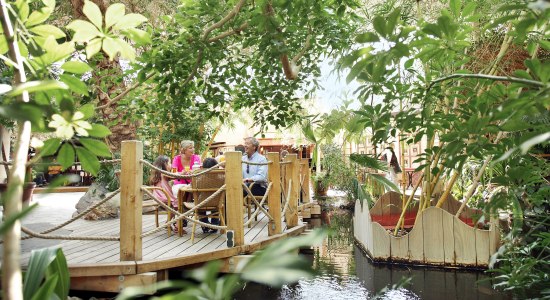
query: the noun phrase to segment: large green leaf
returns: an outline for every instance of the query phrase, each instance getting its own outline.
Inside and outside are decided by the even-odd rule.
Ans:
[[[58,164],[59,162],[63,168],[64,169],[66,169],[74,164],[75,160],[75,152],[73,148],[69,143],[64,143],[61,147],[58,153],[57,160]]]
[[[30,93],[41,91],[53,90],[58,89],[67,89],[70,87],[66,84],[55,80],[44,80],[40,81],[29,81],[18,85],[10,91],[7,95],[12,97],[20,95],[26,91]]]
[[[351,154],[350,157],[351,161],[352,161],[358,164],[363,167],[372,169],[386,172],[388,170],[387,163],[371,156],[366,154]]]
[[[33,11],[30,15],[25,22],[25,26],[30,27],[42,23],[48,19],[53,11],[53,8],[48,7],[44,7],[39,10]]]
[[[22,208],[22,210],[16,214],[14,215],[9,216],[5,216],[4,219],[0,225],[0,236],[3,236],[6,232],[7,231],[12,228],[12,227],[16,221],[21,220],[26,216],[35,208],[38,206],[38,203],[32,203],[34,204],[27,206],[29,207]],[[1,194],[0,195],[0,203],[2,206],[5,201],[5,197],[8,197],[9,193],[10,192],[5,192]]]
[[[70,287],[70,275],[68,271],[68,266],[64,255],[61,248],[56,251],[56,256],[54,260],[50,263],[46,271],[46,277],[57,277],[58,279],[56,282],[54,290],[56,295],[61,299],[67,299]]]
[[[101,35],[101,32],[91,23],[86,21],[80,20],[75,20],[66,26],[66,28],[74,31],[73,40],[75,42],[87,42]]]
[[[118,3],[117,3],[110,5],[107,9],[105,15],[105,26],[107,30],[114,24],[121,20],[125,14],[125,8],[124,4]]]
[[[92,152],[95,156],[111,157],[112,155],[107,145],[101,141],[93,139],[87,138],[80,138],[79,140],[85,148]]]
[[[61,69],[67,72],[75,74],[82,74],[93,70],[92,69],[87,63],[76,61],[69,61],[64,63],[61,67]]]
[[[27,271],[25,275],[23,286],[23,293],[24,299],[32,299],[39,289],[43,281],[46,276],[47,269],[50,264],[56,259],[58,251],[61,251],[60,248],[53,248],[44,248],[36,250],[32,250],[28,266]],[[49,298],[42,298],[44,299],[50,299]]]
[[[61,139],[57,138],[50,138],[44,142],[44,146],[40,149],[40,155],[45,156],[43,157],[50,156],[54,154],[55,154],[61,143]]]
[[[119,30],[123,30],[137,27],[138,26],[144,22],[148,19],[139,14],[127,14],[118,21],[113,27],[115,29]]]
[[[89,172],[93,175],[96,176],[99,171],[100,167],[100,163],[96,156],[93,153],[86,149],[82,147],[77,147],[76,150],[77,155],[83,169]]]
[[[92,128],[87,130],[89,135],[89,136],[93,137],[102,138],[107,136],[111,134],[111,132],[108,127],[105,126],[100,124],[91,124]]]
[[[102,29],[103,25],[103,17],[101,12],[98,6],[94,3],[92,1],[86,0],[85,2],[82,10],[85,16],[100,30]]]
[[[89,95],[88,91],[88,87],[85,83],[84,84],[80,78],[77,78],[71,75],[66,74],[62,74],[61,76],[60,74],[60,80],[65,83],[67,84],[72,91],[78,94],[85,95]]]
[[[386,20],[384,17],[380,16],[377,15],[373,20],[373,26],[376,32],[383,37],[386,37],[387,34],[386,29]]]
[[[382,175],[376,174],[368,174],[368,177],[373,179],[375,181],[384,186],[386,189],[395,191],[399,192],[399,188],[391,181],[386,178]]]
[[[145,31],[138,29],[132,28],[125,31],[124,34],[138,45],[143,45],[150,44],[151,42],[150,34]]]
[[[240,268],[242,278],[246,280],[279,287],[286,283],[295,281],[312,276],[311,264],[304,260],[299,258],[294,251],[303,246],[309,246],[321,243],[324,238],[326,233],[322,230],[316,230],[304,237],[296,238],[287,238],[269,246],[264,250],[258,253],[244,266]]]
[[[57,284],[58,278],[58,276],[52,276],[48,278],[47,278],[44,283],[40,286],[32,296],[31,300],[42,300],[44,299],[57,300],[61,298],[54,296],[54,291]]]
[[[65,33],[58,28],[52,25],[48,25],[46,24],[44,25],[40,25],[30,28],[29,30],[34,33],[41,36],[47,37],[51,35],[52,36],[57,39],[66,37]]]

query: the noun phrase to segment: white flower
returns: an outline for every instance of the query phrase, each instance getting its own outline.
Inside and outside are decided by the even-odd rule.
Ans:
[[[88,136],[87,130],[93,127],[86,121],[82,120],[84,117],[83,113],[77,111],[73,116],[69,122],[59,114],[52,115],[52,121],[49,122],[48,127],[52,128],[56,128],[56,135],[63,139],[70,139],[74,136],[75,132],[82,136]]]

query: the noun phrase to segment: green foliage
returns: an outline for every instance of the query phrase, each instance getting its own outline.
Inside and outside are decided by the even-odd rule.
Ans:
[[[282,239],[255,253],[252,259],[243,264],[236,266],[236,274],[229,274],[219,277],[219,272],[221,265],[221,261],[213,261],[202,267],[191,272],[188,281],[168,281],[149,287],[126,288],[118,295],[117,300],[140,299],[149,292],[156,291],[163,296],[154,299],[232,299],[232,295],[244,284],[243,280],[254,282],[276,287],[296,282],[301,279],[310,277],[313,272],[309,263],[297,255],[296,251],[301,247],[319,244],[325,237],[325,232],[321,230],[316,230],[306,236]]]
[[[373,17],[373,26],[357,36],[358,46],[349,52],[340,62],[340,67],[348,69],[348,81],[354,80],[362,82],[356,93],[361,106],[355,113],[363,131],[371,131],[373,144],[380,144],[399,138],[408,145],[438,137],[439,145],[429,146],[417,161],[426,174],[463,172],[456,191],[462,195],[469,189],[486,158],[493,163],[481,179],[482,188],[473,196],[479,206],[494,214],[494,207],[509,211],[513,217],[513,234],[519,234],[524,226],[523,218],[529,219],[525,212],[532,209],[547,211],[546,204],[532,201],[540,188],[549,184],[543,178],[549,174],[548,161],[533,159],[532,154],[537,154],[538,145],[548,145],[548,124],[536,121],[537,117],[545,114],[550,104],[549,65],[545,48],[550,34],[546,26],[550,17],[550,9],[523,1],[503,3],[451,0],[446,7],[433,16],[417,19],[415,24],[405,21],[409,16],[397,2],[386,3]],[[516,280],[507,277],[507,287],[519,289],[522,282],[529,286],[539,286],[547,282],[547,266],[539,252],[523,251],[539,247],[542,240],[521,240],[525,248],[503,248],[501,254],[510,253],[503,261],[503,273],[513,273]],[[523,280],[517,275],[525,271],[514,261],[515,251],[524,253],[523,259],[537,270]],[[495,59],[501,44],[516,49],[516,56],[512,55],[501,61]],[[531,236],[540,238],[541,227],[534,226]],[[503,64],[507,60],[515,60],[511,70]],[[439,163],[431,165],[435,156],[440,157]],[[490,77],[495,74],[508,76],[504,78]],[[508,245],[516,245],[517,238]],[[484,56],[487,51],[495,55]],[[470,74],[461,78],[459,74]]]
[[[24,299],[32,300],[47,299],[66,299],[68,295],[70,278],[66,261],[64,254],[60,248],[45,248],[37,250],[32,250],[28,268],[25,274],[23,287]]]
[[[122,38],[129,38],[139,43],[148,42],[148,35],[136,27],[146,20],[143,16],[136,14],[124,14],[124,4],[114,4],[108,8],[104,21],[97,5],[89,1],[85,2],[83,12],[90,21],[80,20],[74,21],[66,27],[73,31],[72,39],[68,39],[62,30],[50,24],[43,24],[49,17],[55,8],[55,1],[43,1],[42,5],[31,5],[26,1],[18,1],[10,6],[14,14],[10,15],[14,24],[17,19],[16,34],[21,52],[17,54],[25,61],[25,70],[30,81],[1,90],[3,103],[0,107],[0,115],[14,121],[31,121],[34,131],[39,132],[55,131],[57,137],[46,141],[40,156],[57,155],[57,161],[65,168],[71,166],[77,156],[85,170],[95,175],[99,169],[98,156],[111,157],[109,149],[102,141],[90,138],[103,138],[111,133],[104,125],[92,123],[95,108],[91,105],[79,105],[79,96],[89,96],[88,86],[82,81],[82,75],[93,69],[86,62],[74,60],[80,50],[76,50],[80,43],[86,43],[86,52],[89,58],[103,50],[112,59],[119,53],[121,57],[133,60],[136,51]],[[19,96],[24,92],[31,93],[30,102],[23,104],[15,101],[15,97]],[[7,41],[3,34],[0,38],[0,54],[5,54],[8,49]],[[11,67],[15,58],[2,56],[2,62]],[[53,72],[53,63],[62,62],[61,68],[62,74]],[[2,70],[4,74],[14,74],[7,68]]]
[[[185,1],[171,17],[166,17],[163,25],[154,30],[152,40],[154,46],[140,57],[145,67],[138,77],[143,78],[152,72],[163,75],[154,77],[156,98],[164,105],[157,112],[176,124],[192,106],[212,116],[225,117],[227,106],[234,110],[249,109],[253,111],[254,122],[264,128],[269,124],[279,127],[286,127],[298,121],[302,108],[299,101],[300,93],[307,94],[318,85],[317,78],[320,74],[319,61],[327,57],[333,57],[348,47],[351,36],[359,20],[353,9],[358,5],[353,1],[272,1],[246,2],[236,15],[218,28],[207,29],[231,11],[236,1],[221,2],[203,1]],[[295,69],[299,69],[299,75],[293,81],[286,78],[281,67],[282,56],[287,57]],[[140,105],[147,106],[147,102]]]

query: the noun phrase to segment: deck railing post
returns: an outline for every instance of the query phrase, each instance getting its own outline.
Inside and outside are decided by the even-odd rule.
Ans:
[[[290,164],[288,165],[287,172],[286,176],[292,181],[291,186],[291,191],[290,195],[289,206],[285,214],[286,222],[287,227],[293,227],[298,225],[298,202],[300,193],[299,170],[299,162],[296,154],[290,154],[285,157],[289,159],[285,161],[290,161]]]
[[[140,161],[143,157],[143,145],[141,141],[123,141],[121,151],[122,164],[121,168],[120,183],[121,192],[120,199],[120,261],[127,261],[142,260],[142,194],[141,189],[143,178],[143,165]]]
[[[269,236],[281,233],[282,232],[281,219],[281,185],[279,153],[277,152],[269,152],[267,155],[267,160],[272,162],[268,167],[268,180],[272,185],[272,186],[268,195],[268,201],[269,213],[273,219],[269,221],[268,230]]]
[[[302,183],[303,197],[302,202],[305,203],[309,203],[310,201],[310,178],[309,159],[305,158],[301,160],[301,167],[303,179]]]
[[[243,181],[242,172],[242,156],[241,152],[230,151],[225,153],[226,162],[225,169],[226,197],[226,204],[227,224],[228,230],[233,231],[233,246],[240,246],[244,244],[244,233],[243,210],[243,190],[242,185]]]

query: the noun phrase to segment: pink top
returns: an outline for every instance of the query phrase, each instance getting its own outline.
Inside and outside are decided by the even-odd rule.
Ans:
[[[181,158],[181,155],[178,155],[174,157],[172,164],[172,168],[175,168],[177,172],[182,172],[184,169]],[[189,164],[190,170],[194,164],[197,163],[201,165],[200,155],[193,154],[190,160],[190,166]],[[176,179],[174,183],[175,184],[190,184],[192,180],[188,179]]]
[[[166,196],[167,193],[172,203],[172,207],[177,207],[178,203],[177,202],[177,198],[173,195],[172,190],[167,178],[163,176],[160,182],[156,184],[156,187],[159,187],[163,189],[166,193],[164,193],[158,190],[154,190],[153,193],[158,199],[165,203],[168,203]]]

